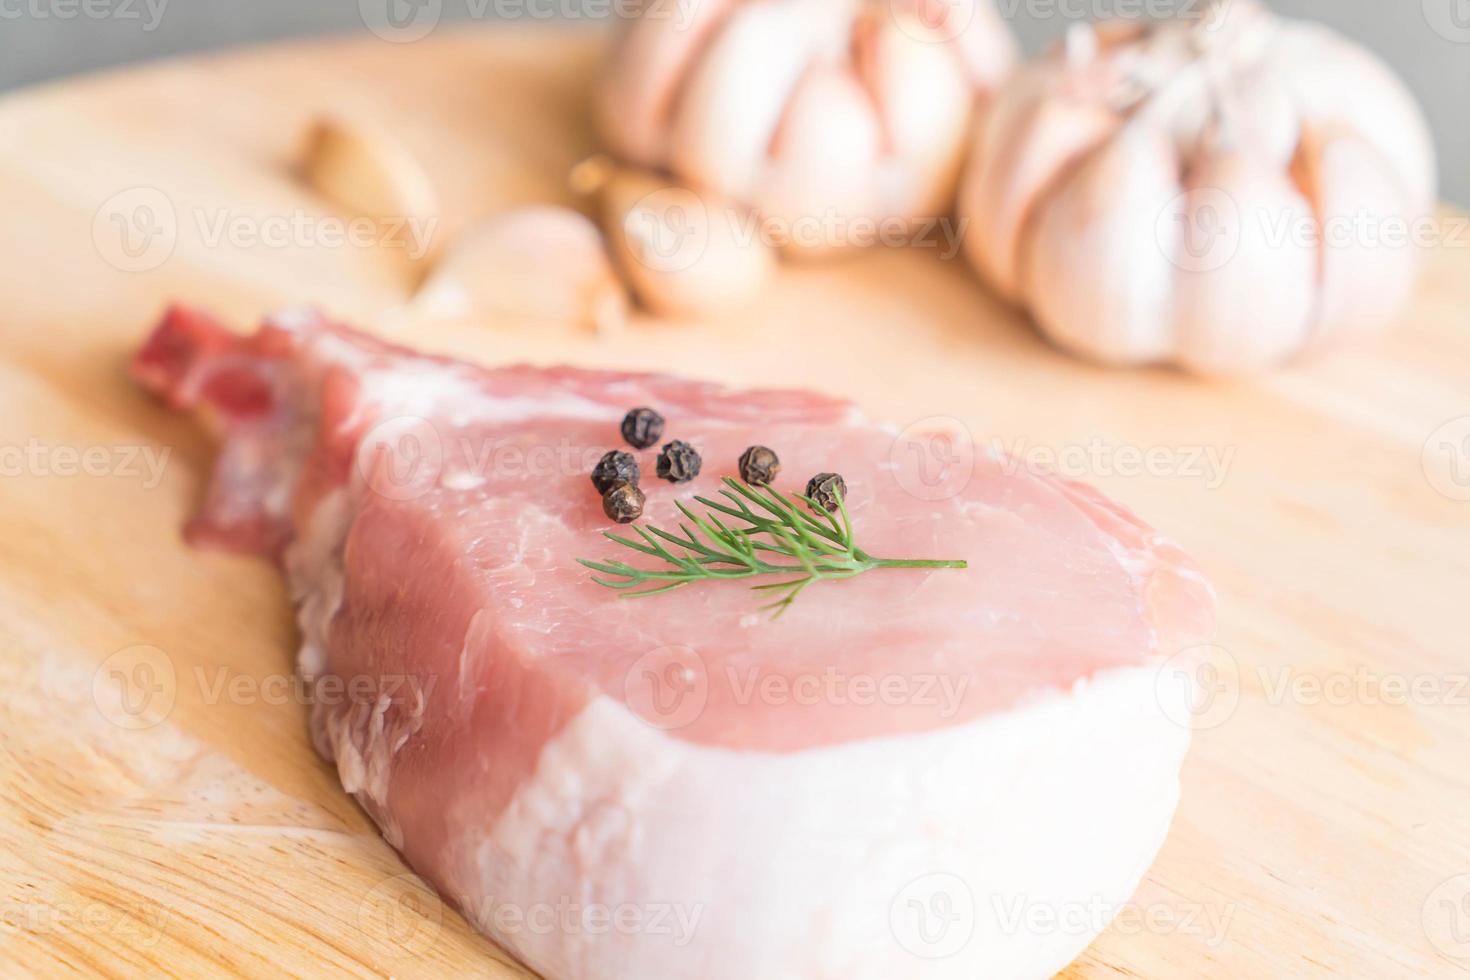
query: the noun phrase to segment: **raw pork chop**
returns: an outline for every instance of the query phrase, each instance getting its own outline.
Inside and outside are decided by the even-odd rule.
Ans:
[[[300,609],[300,670],[319,690],[310,721],[317,746],[406,861],[488,934],[549,978],[612,980],[1047,976],[1072,959],[1103,924],[1036,926],[1031,910],[1115,909],[1129,897],[1162,841],[1175,806],[1189,729],[1173,722],[1191,692],[1156,682],[1162,660],[1211,636],[1211,589],[1178,549],[1093,490],[981,454],[962,491],[926,501],[916,453],[894,452],[895,436],[842,401],[804,392],[738,391],[661,376],[520,367],[489,369],[414,354],[303,313],[279,318],[243,339],[196,312],[173,309],[135,359],[135,376],[178,409],[205,409],[224,441],[203,511],[187,528],[192,540],[278,556]],[[602,451],[619,446],[618,421],[631,406],[654,405],[706,461],[695,483],[678,487],[655,479],[652,450],[640,454],[649,523],[675,523],[674,502],[714,491],[748,444],[773,446],[786,464],[779,486],[799,492],[810,473],[842,472],[859,546],[884,557],[968,559],[968,570],[877,570],[852,580],[814,584],[780,620],[756,613],[757,595],[737,583],[705,584],[630,602],[595,584],[575,559],[620,557],[587,474]]]

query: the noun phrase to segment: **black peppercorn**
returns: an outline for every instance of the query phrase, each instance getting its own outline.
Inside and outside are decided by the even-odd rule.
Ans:
[[[621,451],[611,451],[603,455],[592,472],[591,479],[599,494],[606,494],[616,484],[622,482],[637,486],[640,476],[637,461],[631,454]]]
[[[836,515],[840,511],[839,501],[846,498],[848,489],[843,477],[835,473],[822,473],[812,477],[807,486],[805,496],[826,510],[829,514]]]
[[[642,514],[646,496],[636,485],[626,482],[617,482],[611,486],[603,497],[603,510],[608,518],[620,524],[627,524],[639,518]]]
[[[654,445],[662,437],[665,427],[665,419],[651,408],[640,407],[629,410],[621,424],[621,433],[626,442],[638,449],[646,449]]]
[[[752,486],[766,486],[771,484],[780,471],[780,461],[775,452],[765,446],[755,445],[746,449],[739,459],[739,472],[742,480]]]
[[[680,440],[674,440],[664,445],[657,459],[656,469],[658,477],[674,483],[686,483],[699,474],[702,463],[699,453],[689,444]]]

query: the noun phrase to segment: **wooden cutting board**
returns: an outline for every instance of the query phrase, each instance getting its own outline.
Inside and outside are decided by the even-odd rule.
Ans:
[[[506,956],[418,884],[310,749],[302,700],[290,686],[295,633],[279,575],[263,562],[186,550],[177,532],[199,495],[211,450],[193,423],[160,410],[126,380],[123,363],[168,299],[204,304],[245,326],[276,307],[309,302],[368,324],[405,300],[420,274],[400,251],[213,236],[222,217],[254,227],[297,214],[319,224],[334,211],[300,185],[291,167],[305,127],[319,110],[364,112],[397,130],[426,163],[446,204],[441,240],[505,204],[567,200],[566,171],[594,146],[586,118],[587,79],[600,42],[594,35],[482,29],[409,44],[315,43],[177,63],[25,92],[0,102],[0,640],[7,688],[0,698],[0,974],[521,976]],[[475,358],[663,369],[738,383],[805,384],[850,395],[897,424],[953,416],[974,434],[1097,483],[1182,543],[1210,572],[1222,595],[1217,703],[1201,720],[1172,836],[1131,906],[1070,971],[1077,976],[1391,976],[1464,970],[1470,955],[1470,653],[1470,423],[1445,424],[1470,415],[1470,232],[1449,212],[1416,305],[1386,341],[1259,381],[1203,382],[1164,371],[1108,372],[1061,357],[975,283],[963,265],[923,251],[869,252],[844,263],[787,270],[756,310],[707,324],[642,321],[616,339],[535,323],[395,324],[397,340]],[[118,213],[141,227],[172,220],[171,253],[123,252]]]

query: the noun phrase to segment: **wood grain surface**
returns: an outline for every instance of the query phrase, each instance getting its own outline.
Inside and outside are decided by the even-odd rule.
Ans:
[[[360,112],[396,130],[427,165],[445,206],[436,242],[516,201],[567,201],[566,171],[595,145],[586,120],[586,90],[600,40],[591,34],[479,30],[402,45],[322,42],[177,63],[20,93],[0,103],[0,643],[6,685],[0,697],[0,975],[521,976],[506,956],[418,884],[310,749],[302,700],[290,683],[295,635],[280,576],[264,562],[187,550],[178,529],[197,501],[212,451],[195,424],[162,411],[126,380],[124,361],[168,299],[204,304],[245,327],[272,309],[306,302],[388,332],[404,343],[495,363],[520,360],[668,370],[737,383],[806,385],[849,395],[901,426],[936,415],[958,419],[972,434],[1096,483],[1182,543],[1210,572],[1222,596],[1214,707],[1201,717],[1174,831],[1134,902],[1070,970],[1072,976],[1444,976],[1470,965],[1470,601],[1470,422],[1470,350],[1470,238],[1459,215],[1445,212],[1417,303],[1387,340],[1260,380],[1208,383],[1165,371],[1108,372],[1060,356],[978,286],[963,264],[923,250],[867,252],[843,263],[787,269],[757,308],[703,324],[640,321],[616,338],[543,322],[426,323],[394,315],[423,272],[402,250],[317,241],[334,210],[304,188],[293,168],[303,133],[320,110]],[[301,215],[306,229],[269,242],[250,232]]]

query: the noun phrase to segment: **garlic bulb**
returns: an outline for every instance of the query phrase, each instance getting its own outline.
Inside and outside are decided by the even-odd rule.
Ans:
[[[614,47],[595,99],[598,123],[609,148],[628,165],[671,172],[686,182],[750,206],[790,253],[822,254],[863,239],[873,222],[922,218],[945,213],[952,202],[977,91],[986,94],[1007,75],[1015,59],[1014,41],[988,0],[714,0],[691,4],[648,0]]]
[[[1021,71],[994,105],[978,136],[961,190],[960,213],[969,223],[966,251],[984,278],[1005,297],[1028,308],[1045,334],[1064,348],[1110,364],[1175,363],[1206,374],[1264,369],[1322,345],[1381,329],[1408,302],[1418,262],[1410,231],[1427,220],[1434,203],[1435,162],[1426,124],[1405,87],[1374,57],[1323,27],[1276,18],[1250,0],[1232,0],[1207,7],[1192,20],[1076,26],[1058,51]]]

